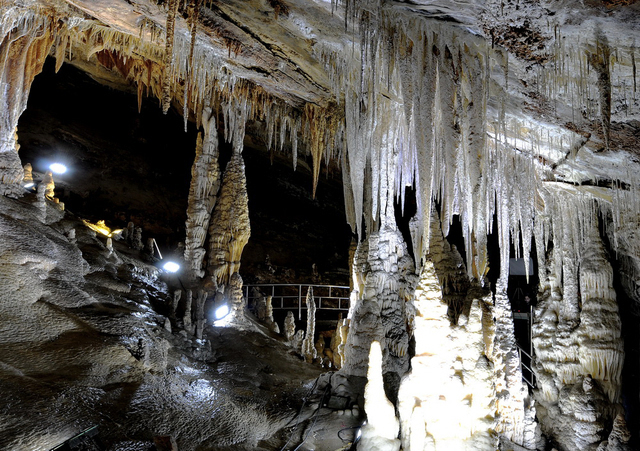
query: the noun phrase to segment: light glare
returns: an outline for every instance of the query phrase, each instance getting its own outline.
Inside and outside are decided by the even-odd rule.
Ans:
[[[163,265],[163,269],[168,272],[174,273],[178,271],[180,269],[180,265],[174,262],[170,261],[168,261]]]
[[[229,314],[229,308],[226,304],[221,306],[216,309],[214,314],[216,319],[218,320],[223,318]]]
[[[28,182],[30,183],[26,183],[24,186],[25,188],[29,188],[34,186],[34,183],[32,182]]]
[[[59,174],[63,174],[67,171],[67,167],[63,164],[59,163],[54,163],[49,166],[49,169],[54,173]]]

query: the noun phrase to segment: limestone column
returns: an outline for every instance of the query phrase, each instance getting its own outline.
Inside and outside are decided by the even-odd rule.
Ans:
[[[15,196],[21,193],[20,183],[23,179],[23,169],[18,155],[17,126],[19,118],[26,108],[28,96],[33,79],[42,69],[45,59],[48,54],[53,43],[53,30],[49,18],[43,17],[25,17],[34,13],[27,10],[21,13],[17,7],[18,14],[12,15],[14,23],[3,23],[0,32],[0,49],[0,110],[2,114],[0,118],[0,194]]]
[[[236,150],[233,155],[224,173],[220,195],[214,210],[209,227],[209,245],[208,270],[210,275],[220,284],[226,284],[232,274],[239,271],[242,252],[249,239],[251,233],[248,208],[248,200],[244,162],[240,151]]]
[[[598,229],[597,217],[589,221],[582,221],[581,238],[572,243],[578,248],[570,251],[570,255],[579,255],[579,260],[568,269],[577,273],[576,278],[564,279],[568,241],[559,246],[559,234],[554,234],[554,246],[542,262],[541,285],[532,333],[535,356],[535,370],[538,384],[535,395],[539,420],[544,433],[558,443],[560,449],[601,449],[602,439],[611,432],[614,436],[622,434],[623,425],[618,425],[619,430],[614,434],[610,429],[616,413],[623,410],[620,404],[621,375],[624,356],[621,325],[613,282],[613,270],[608,260]],[[575,302],[577,296],[579,307],[571,317],[566,315],[566,304]],[[579,289],[574,284],[579,282]]]
[[[394,224],[388,223],[379,231],[373,233],[359,245],[354,257],[353,276],[354,293],[349,315],[351,322],[341,371],[349,375],[365,377],[367,373],[369,352],[372,341],[379,341],[382,347],[383,371],[390,393],[396,393],[401,376],[409,369],[409,335],[407,331],[408,318],[406,309],[407,301],[412,295],[416,280],[413,262],[409,255],[403,237]]]
[[[205,254],[204,245],[212,211],[217,199],[217,194],[220,187],[220,170],[218,160],[218,137],[215,119],[210,108],[205,108],[202,117],[204,131],[197,136],[196,154],[191,173],[192,177],[188,200],[185,247],[184,257],[193,278],[201,278],[205,275],[202,266]]]

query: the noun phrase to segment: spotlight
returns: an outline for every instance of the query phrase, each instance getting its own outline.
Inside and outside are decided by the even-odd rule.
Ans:
[[[216,320],[219,320],[223,318],[228,315],[230,310],[229,309],[228,305],[224,304],[223,304],[216,309],[214,313]]]
[[[54,163],[49,166],[49,168],[53,173],[58,174],[63,174],[67,171],[67,167],[63,164],[59,163]]]
[[[180,268],[180,265],[176,263],[171,261],[167,261],[167,262],[163,264],[163,269],[168,272],[173,273],[177,272]]]
[[[30,183],[27,183],[23,185],[25,189],[26,188],[30,188],[34,186],[34,183],[32,182],[28,182]]]

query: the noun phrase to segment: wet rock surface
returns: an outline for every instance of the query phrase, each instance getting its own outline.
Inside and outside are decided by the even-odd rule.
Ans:
[[[0,449],[49,449],[92,425],[99,425],[99,437],[107,449],[148,449],[155,436],[172,436],[181,450],[279,449],[290,434],[301,434],[322,400],[322,392],[314,382],[321,372],[318,366],[307,365],[277,337],[258,325],[240,331],[230,327],[206,326],[203,341],[181,332],[181,322],[171,312],[172,297],[168,286],[176,280],[170,280],[155,267],[142,261],[120,242],[114,243],[114,253],[105,248],[104,240],[70,215],[48,226],[37,220],[37,209],[30,204],[30,195],[19,201],[2,198],[0,258],[1,276],[5,289],[0,296],[3,307],[0,328],[0,384],[2,394]],[[71,244],[65,234],[73,226],[77,242]],[[168,317],[174,334],[163,327]],[[308,401],[297,419],[304,398]],[[297,420],[300,424],[296,431],[290,430]]]

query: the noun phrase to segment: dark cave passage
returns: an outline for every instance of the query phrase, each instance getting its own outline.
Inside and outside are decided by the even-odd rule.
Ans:
[[[19,122],[18,133],[22,164],[32,163],[34,176],[45,173],[52,161],[63,161],[70,169],[65,175],[54,175],[57,195],[69,211],[93,222],[104,220],[111,228],[124,228],[130,220],[143,229],[143,243],[147,237],[155,238],[163,253],[177,253],[178,243],[184,241],[187,200],[197,132],[194,123],[188,122],[185,134],[183,117],[173,109],[163,116],[156,99],[144,98],[141,113],[137,109],[137,98],[134,92],[123,92],[101,85],[71,65],[65,64],[56,75],[54,61],[49,58],[42,73],[34,79],[27,108]],[[276,152],[271,160],[268,153],[246,144],[243,152],[246,168],[252,236],[243,254],[241,272],[247,281],[311,282],[313,264],[324,283],[348,284],[348,250],[351,234],[345,218],[341,175],[333,165],[329,170],[323,167],[315,200],[311,198],[311,158],[300,154],[297,170],[293,172],[290,155]],[[223,142],[220,132],[220,160],[223,169],[230,156],[230,146]]]

